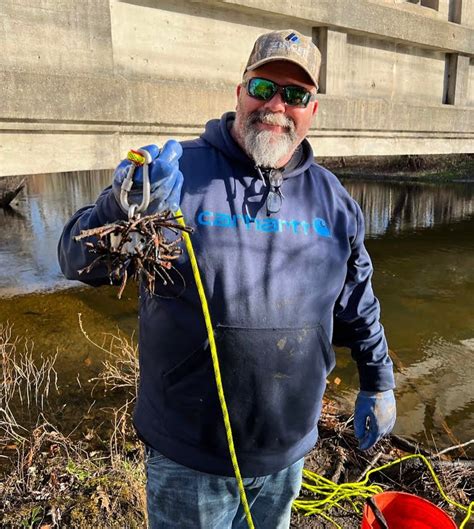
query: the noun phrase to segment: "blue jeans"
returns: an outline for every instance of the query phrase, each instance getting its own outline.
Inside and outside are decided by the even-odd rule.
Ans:
[[[235,478],[203,473],[175,463],[150,447],[146,447],[147,501],[147,509],[150,529],[247,529],[247,523],[240,502],[238,487]],[[256,529],[288,529],[290,524],[291,504],[298,494],[301,484],[304,458],[276,474],[253,478],[244,478],[244,484],[254,524]]]

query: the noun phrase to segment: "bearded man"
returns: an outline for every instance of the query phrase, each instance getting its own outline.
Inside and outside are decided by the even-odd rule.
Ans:
[[[317,443],[317,428],[327,376],[336,363],[332,343],[349,347],[359,370],[360,388],[355,407],[355,432],[362,450],[368,449],[392,429],[395,421],[394,378],[383,329],[379,321],[379,305],[371,286],[372,266],[364,245],[363,213],[334,175],[316,164],[306,136],[318,107],[316,98],[321,55],[310,39],[291,29],[264,34],[256,41],[237,92],[236,114],[230,112],[208,123],[200,139],[180,143],[169,141],[160,152],[157,146],[149,146],[152,201],[148,213],[181,208],[187,223],[195,228],[192,239],[210,309],[238,460],[255,528],[264,529],[288,529],[290,521],[290,507],[300,488],[304,456]],[[163,297],[140,292],[140,384],[134,418],[135,427],[146,448],[147,492],[149,523],[151,528],[232,529],[247,527],[229,452],[214,376],[202,308],[186,251],[175,264],[187,287],[180,295]],[[112,185],[101,194],[95,205],[81,209],[66,225],[59,246],[59,259],[65,276],[95,285],[108,283],[106,266],[78,275],[95,257],[72,239],[81,231],[127,217],[120,205],[120,188],[130,164],[126,159],[116,168]],[[138,170],[130,195],[139,203],[141,197],[141,174]]]

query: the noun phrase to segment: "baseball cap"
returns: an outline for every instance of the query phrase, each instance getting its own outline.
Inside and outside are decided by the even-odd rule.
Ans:
[[[309,76],[317,88],[321,61],[321,53],[310,37],[305,36],[294,30],[290,29],[285,30],[273,31],[259,36],[254,45],[246,66],[245,71],[253,70],[265,64],[273,61],[284,60],[292,62],[301,67]]]

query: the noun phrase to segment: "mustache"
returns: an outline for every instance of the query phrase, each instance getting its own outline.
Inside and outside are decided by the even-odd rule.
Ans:
[[[254,125],[260,123],[279,126],[283,127],[289,130],[289,132],[295,132],[295,124],[293,120],[287,116],[278,113],[274,113],[270,111],[261,110],[257,110],[248,116],[248,125]]]

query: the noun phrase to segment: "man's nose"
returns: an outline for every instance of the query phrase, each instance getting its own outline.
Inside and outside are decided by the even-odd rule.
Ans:
[[[278,91],[270,100],[265,103],[264,108],[270,110],[270,111],[275,113],[279,112],[284,113],[286,110],[286,106],[283,99],[282,95],[280,91]]]

